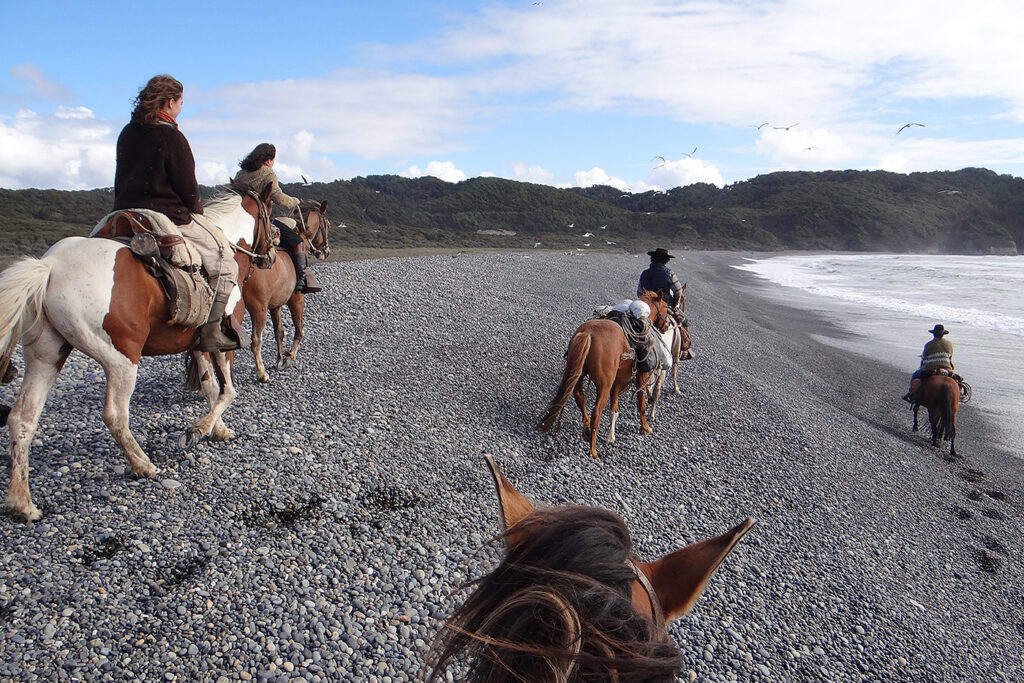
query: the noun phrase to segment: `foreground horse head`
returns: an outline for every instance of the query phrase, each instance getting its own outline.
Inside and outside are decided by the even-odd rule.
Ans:
[[[952,377],[940,374],[933,374],[924,380],[921,403],[913,405],[914,420],[913,431],[918,431],[918,411],[921,406],[927,408],[932,440],[932,447],[938,447],[940,440],[948,440],[950,444],[949,457],[956,457],[955,442],[957,416],[961,392],[959,383]]]
[[[40,510],[32,503],[28,485],[28,452],[48,393],[70,353],[76,348],[97,361],[105,371],[107,387],[103,418],[137,476],[152,476],[156,469],[129,429],[129,406],[142,356],[177,354],[193,347],[198,330],[170,323],[167,301],[161,286],[124,244],[109,239],[70,237],[56,243],[40,258],[24,258],[0,274],[0,358],[9,359],[20,339],[24,350],[25,367],[21,389],[8,418],[11,437],[10,483],[5,501],[7,508],[30,521],[40,518]],[[261,198],[225,193],[205,204],[204,215],[220,227],[232,243],[245,241],[269,249],[269,186]],[[231,379],[231,356],[215,352],[208,357],[193,351],[203,382],[202,386],[210,411],[185,430],[187,445],[207,435],[216,440],[234,436],[220,418],[236,394]],[[229,309],[240,300],[236,291],[228,301]],[[267,253],[254,252],[254,258],[265,260]]]
[[[585,322],[578,327],[570,341],[566,356],[566,363],[558,392],[538,425],[538,430],[544,433],[559,425],[561,413],[570,396],[574,398],[581,412],[584,438],[590,442],[589,451],[592,457],[597,458],[597,433],[603,411],[610,399],[611,417],[607,443],[614,443],[620,393],[630,382],[635,380],[637,406],[641,424],[641,433],[645,435],[653,431],[647,422],[646,395],[640,388],[646,385],[649,373],[634,373],[632,352],[621,326],[616,322],[605,319],[593,319]],[[639,298],[650,306],[650,322],[660,333],[670,328],[670,320],[666,303],[661,293],[644,291]],[[596,388],[596,399],[593,412],[588,416],[584,381],[588,376]]]
[[[685,615],[699,598],[715,570],[755,523],[751,517],[721,536],[685,547],[650,563],[639,562],[632,554],[630,534],[619,515],[604,509],[579,506],[557,507],[535,506],[511,485],[490,456],[486,456],[498,493],[507,549],[500,566],[479,581],[476,589],[440,631],[427,661],[433,665],[427,681],[444,680],[446,669],[458,660],[469,664],[469,681],[672,681],[685,662],[666,634],[666,624]]]

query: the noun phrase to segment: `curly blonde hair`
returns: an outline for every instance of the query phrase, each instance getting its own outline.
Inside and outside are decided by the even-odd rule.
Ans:
[[[152,126],[158,123],[158,112],[171,101],[177,99],[183,95],[183,85],[176,79],[169,75],[161,74],[151,78],[139,92],[133,103],[132,120],[147,125]]]

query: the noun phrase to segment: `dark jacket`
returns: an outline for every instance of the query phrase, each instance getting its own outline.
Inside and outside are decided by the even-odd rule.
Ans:
[[[190,213],[202,214],[203,210],[195,173],[195,161],[187,140],[175,125],[163,122],[151,127],[133,121],[124,127],[118,139],[114,191],[114,209],[144,208],[164,213],[178,226],[191,222]]]
[[[659,263],[653,264],[641,274],[637,290],[637,297],[645,290],[653,292],[662,291],[670,306],[675,307],[678,303],[682,288],[677,278],[667,265]]]

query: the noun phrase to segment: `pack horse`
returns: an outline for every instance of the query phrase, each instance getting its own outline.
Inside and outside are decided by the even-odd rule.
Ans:
[[[47,395],[73,349],[78,349],[102,365],[107,379],[103,420],[126,457],[135,476],[152,477],[157,470],[129,429],[129,407],[141,357],[179,353],[193,348],[199,331],[170,322],[167,298],[158,281],[124,243],[109,239],[70,237],[56,243],[40,258],[24,258],[0,274],[0,373],[21,340],[24,358],[24,380],[8,419],[11,443],[9,488],[5,500],[6,508],[32,522],[42,515],[31,499],[28,483],[28,453]],[[272,247],[268,198],[224,192],[204,206],[204,215],[218,225],[233,244],[257,245],[252,258],[265,258]],[[186,429],[182,444],[189,448],[202,436],[222,441],[235,436],[220,417],[236,395],[231,378],[231,358],[223,353],[204,354],[193,350],[210,410]],[[237,288],[228,303],[228,311],[241,300]]]

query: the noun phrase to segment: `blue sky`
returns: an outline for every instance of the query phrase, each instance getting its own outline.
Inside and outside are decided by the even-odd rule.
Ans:
[[[185,84],[185,108],[178,120],[197,158],[197,177],[204,185],[225,182],[237,169],[237,161],[259,141],[278,145],[277,171],[284,181],[345,179],[368,174],[434,175],[448,181],[490,175],[567,187],[602,183],[637,192],[704,181],[724,185],[776,170],[879,169],[904,172],[983,167],[1024,176],[1024,6],[1017,2],[755,0],[557,0],[502,2],[421,1],[249,3],[40,2],[0,4],[0,187],[83,189],[112,185],[116,136],[129,117],[131,99],[150,76],[168,72]]]

